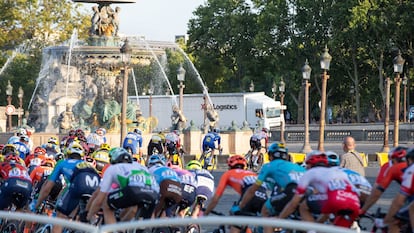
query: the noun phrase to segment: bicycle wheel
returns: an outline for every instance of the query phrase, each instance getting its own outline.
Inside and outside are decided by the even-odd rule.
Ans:
[[[44,225],[42,225],[38,227],[35,231],[35,233],[51,233],[52,231],[52,225],[48,224]]]
[[[217,166],[217,156],[215,155],[210,155],[210,162],[207,167],[207,170],[211,171],[215,171],[214,170]]]
[[[256,162],[253,164],[252,165],[252,171],[257,172],[261,169],[262,165],[263,165],[264,157],[262,153],[259,153],[257,156]]]
[[[201,229],[199,225],[195,224],[191,224],[187,226],[184,233],[201,233]]]
[[[6,222],[2,229],[1,230],[2,233],[17,233],[22,232],[23,229],[22,228],[21,222],[17,220],[6,220]]]

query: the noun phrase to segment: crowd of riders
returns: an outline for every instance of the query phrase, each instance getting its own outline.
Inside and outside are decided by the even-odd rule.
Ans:
[[[121,147],[111,147],[106,138],[104,129],[99,129],[87,135],[82,129],[72,130],[61,138],[51,137],[43,145],[33,145],[28,131],[21,129],[0,147],[0,209],[51,215],[63,218],[86,222],[93,222],[101,212],[105,224],[109,224],[134,219],[139,212],[141,218],[175,217],[199,217],[202,211],[205,217],[210,214],[218,204],[227,186],[231,187],[240,195],[228,212],[232,215],[243,215],[274,218],[289,218],[295,216],[302,221],[328,223],[347,228],[354,227],[356,221],[372,207],[394,179],[401,185],[401,189],[395,198],[384,220],[390,232],[399,232],[400,221],[414,221],[414,206],[409,204],[414,192],[413,175],[414,149],[402,147],[393,148],[389,153],[389,162],[382,166],[373,188],[363,175],[348,168],[341,167],[340,156],[332,151],[313,151],[307,154],[302,165],[291,162],[287,147],[281,142],[272,142],[267,148],[268,140],[267,131],[263,130],[257,133],[250,141],[251,146],[259,147],[258,141],[265,139],[265,146],[270,162],[263,165],[258,173],[247,170],[247,162],[243,155],[232,155],[227,159],[228,170],[221,175],[216,188],[214,181],[215,177],[196,160],[191,160],[183,167],[173,163],[164,153],[172,154],[182,151],[178,131],[173,131],[165,135],[161,132],[153,134],[148,144],[148,158],[142,164],[142,132],[137,128],[128,133]],[[204,137],[203,150],[220,148],[220,136],[217,128]],[[23,233],[32,232],[33,223],[25,222]],[[231,233],[240,232],[243,227],[238,223],[231,226]],[[53,203],[53,212],[43,211],[46,202]],[[62,232],[62,227],[54,224],[52,232]],[[263,227],[265,233],[275,232],[273,227]],[[87,202],[80,211],[80,202]]]

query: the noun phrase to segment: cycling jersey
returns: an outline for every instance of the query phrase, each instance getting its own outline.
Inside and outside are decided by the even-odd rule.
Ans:
[[[196,195],[203,198],[207,200],[211,198],[213,194],[214,190],[214,177],[208,170],[204,169],[199,169],[201,170],[189,170],[195,174],[197,182]]]
[[[404,195],[409,197],[414,195],[414,185],[413,181],[414,175],[414,166],[412,165],[411,165],[404,171],[401,184],[400,193]]]
[[[22,208],[28,203],[32,191],[32,187],[31,180],[26,168],[22,165],[18,163],[12,163],[4,162],[0,164],[0,176],[4,181],[0,187],[0,210],[3,210],[7,208],[12,204],[14,204],[18,210]],[[19,196],[14,195],[19,193]]]
[[[31,180],[32,178],[32,183],[35,184],[41,181],[42,180],[44,176],[48,176],[52,173],[53,169],[52,167],[46,166],[37,166],[30,174]]]
[[[172,169],[168,167],[158,164],[155,165],[149,168],[150,173],[153,174],[158,184],[161,184],[162,181],[167,180],[171,180],[179,182],[181,182],[181,180],[176,172]]]
[[[363,176],[359,173],[348,168],[336,167],[340,170],[346,173],[348,177],[348,178],[351,182],[357,189],[360,193],[363,193],[367,195],[370,195],[372,187],[369,181]]]
[[[227,185],[233,188],[238,194],[242,195],[243,192],[247,186],[249,186],[255,182],[257,177],[257,174],[251,171],[242,169],[231,169],[227,171],[221,176],[221,177],[218,185],[216,189],[215,195],[221,197]]]
[[[301,166],[292,162],[280,159],[276,159],[264,165],[263,166],[259,174],[257,179],[256,184],[261,185],[265,182],[268,185],[269,189],[276,191],[276,189],[284,189],[288,185],[292,183],[297,183],[299,179],[304,175],[305,169]]]
[[[216,148],[215,142],[217,141],[219,147],[221,144],[221,136],[219,134],[215,133],[207,133],[204,137],[202,145],[202,148],[203,152],[207,151],[209,148],[214,149]]]
[[[382,166],[376,179],[376,183],[378,187],[381,191],[385,191],[391,183],[393,180],[400,184],[401,184],[402,181],[403,171],[407,166],[407,162],[402,162],[394,164],[393,165],[390,161],[389,163],[387,163]]]
[[[123,148],[126,149],[131,149],[132,154],[138,154],[138,149],[143,147],[142,146],[143,140],[142,136],[136,133],[132,132],[128,132],[123,142]]]
[[[180,138],[177,134],[173,133],[168,133],[165,138],[166,140],[166,144],[167,150],[170,156],[171,155],[176,154],[178,150],[176,149],[180,148]]]
[[[55,182],[58,180],[60,175],[63,175],[64,178],[66,183],[68,183],[72,176],[75,168],[78,163],[84,162],[84,160],[78,159],[64,159],[66,160],[62,160],[57,163],[52,173],[48,178],[48,180]]]
[[[15,145],[16,148],[19,153],[20,158],[25,159],[30,153],[30,151],[29,146],[24,143],[19,141],[20,142],[16,142],[12,145]]]

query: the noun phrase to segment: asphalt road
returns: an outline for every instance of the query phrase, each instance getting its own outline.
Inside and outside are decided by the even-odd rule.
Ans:
[[[383,194],[380,200],[373,207],[369,210],[373,212],[378,208],[376,207],[381,207],[382,210],[388,210],[394,196],[398,193],[399,187],[398,183],[393,182],[387,190]],[[233,202],[239,199],[238,195],[232,188],[228,187],[225,191],[219,203],[216,207],[215,210],[223,213],[228,214]],[[379,167],[367,167],[366,170],[367,177],[371,184],[374,184],[376,176],[378,172]],[[217,186],[221,176],[225,170],[221,170],[212,172],[215,178],[215,182],[216,186]],[[202,226],[203,232],[210,232],[215,228],[212,226]]]

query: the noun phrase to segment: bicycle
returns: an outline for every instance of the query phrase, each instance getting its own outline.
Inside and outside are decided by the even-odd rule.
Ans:
[[[5,233],[18,233],[23,231],[24,225],[24,221],[16,219],[0,219],[0,232]],[[12,203],[16,203],[20,202],[20,199],[21,201],[23,197],[22,196],[20,193],[14,193],[12,194],[14,202],[13,200]],[[13,212],[16,211],[16,206],[13,204],[8,209],[8,210]]]
[[[217,156],[216,154],[212,154],[212,150],[210,147],[208,150],[203,152],[200,157],[199,160],[203,168],[203,169],[207,169],[209,171],[214,171],[214,170],[217,166],[218,161],[217,160]],[[222,149],[220,149],[219,151],[219,155],[220,157],[222,153]]]
[[[173,155],[168,154],[168,161],[171,162],[172,165],[177,165],[181,168],[183,169],[184,168],[183,157],[184,152],[181,148],[180,151],[177,152],[176,149],[173,154]]]
[[[264,155],[261,150],[263,149],[261,148],[259,149],[257,148],[253,149],[251,149],[246,153],[245,158],[247,161],[247,169],[249,169],[254,172],[258,172],[261,168],[263,166],[264,160]]]
[[[260,230],[259,227],[253,227],[246,225],[240,227],[240,233],[259,233],[263,232],[261,228]],[[226,226],[224,225],[219,225],[218,228],[214,229],[212,233],[225,233],[226,231]],[[256,214],[247,212],[239,212],[234,215],[236,216],[257,216]],[[211,213],[218,216],[226,216],[225,214],[214,210],[211,210],[210,213]]]
[[[357,222],[358,225],[361,230],[368,231],[372,233],[376,233],[379,229],[381,233],[385,233],[388,232],[388,227],[383,225],[383,218],[385,217],[386,213],[382,212],[380,207],[379,206],[374,214],[368,213],[361,215]]]

